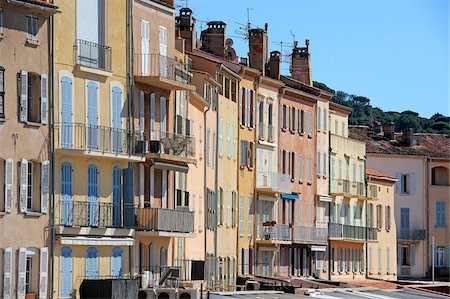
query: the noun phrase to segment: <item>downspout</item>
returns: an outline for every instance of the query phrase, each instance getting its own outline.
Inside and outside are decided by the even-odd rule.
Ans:
[[[220,156],[216,153],[215,157],[215,193],[214,200],[215,212],[214,235],[214,269],[215,283],[219,282],[218,281],[218,269],[217,249],[218,243],[217,239],[218,235],[217,229],[218,231],[218,202],[217,198],[218,194],[218,171],[219,167],[218,162],[218,156]],[[219,120],[219,112],[220,106],[218,101],[216,109],[216,129],[218,128]],[[217,131],[215,143],[216,141],[216,151],[218,150],[218,141],[219,137],[218,136],[218,132]],[[222,71],[223,66],[221,63],[219,66],[218,74]],[[219,98],[219,93],[218,96]]]
[[[51,169],[51,209],[50,207],[51,237],[50,252],[51,264],[50,269],[51,267],[50,292],[50,298],[53,298],[54,286],[54,267],[55,245],[56,240],[55,231],[55,153],[54,130],[55,129],[54,122],[54,17],[55,16],[51,15],[50,20],[50,32],[48,32],[50,43],[50,45],[48,49],[49,53],[50,63],[50,70],[51,96],[50,103],[51,117],[50,124],[51,128],[49,134],[50,132],[51,154],[51,163],[50,161]],[[55,0],[51,0],[52,5]]]
[[[204,190],[204,240],[204,259],[206,262],[207,254],[207,226],[208,212],[207,207],[208,209],[207,200],[208,196],[207,179],[206,180],[207,174],[207,165],[203,159],[204,163],[204,178],[203,182]],[[207,112],[209,111],[211,107],[211,102],[210,104],[204,112],[203,111],[204,118],[203,120],[204,124],[203,129],[204,127],[204,140],[206,141],[206,131],[207,133],[206,127],[207,123],[206,116]],[[206,157],[207,151],[206,147],[206,143],[205,141],[204,144],[204,157]],[[205,277],[207,277],[208,273],[207,269],[205,266],[204,271]]]

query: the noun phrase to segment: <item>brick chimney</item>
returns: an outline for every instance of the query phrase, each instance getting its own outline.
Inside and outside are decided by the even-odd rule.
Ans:
[[[268,62],[268,36],[267,34],[268,26],[267,22],[264,29],[256,28],[250,29],[249,34],[249,63],[250,67],[254,68],[262,72],[263,75],[265,75],[267,60]]]
[[[395,140],[395,126],[394,122],[387,122],[383,127],[383,133],[384,137],[390,140]]]
[[[291,71],[291,77],[298,81],[302,82],[311,86],[312,84],[312,79],[311,66],[309,50],[309,41],[307,38],[305,41],[305,47],[297,47],[298,43],[294,41],[294,46],[292,54]]]
[[[267,75],[274,79],[275,79],[279,80],[280,76],[280,69],[281,57],[281,53],[278,51],[272,51],[271,53],[270,51],[270,56],[267,68]]]
[[[192,52],[192,50],[196,48],[196,36],[195,19],[192,14],[192,10],[188,8],[181,8],[180,11],[180,15],[176,17],[176,30],[179,36],[185,40],[185,47],[186,51]]]
[[[208,52],[220,57],[225,58],[225,43],[226,23],[219,21],[211,21],[207,23],[208,29],[201,31],[201,39],[202,45],[200,49],[206,52]]]

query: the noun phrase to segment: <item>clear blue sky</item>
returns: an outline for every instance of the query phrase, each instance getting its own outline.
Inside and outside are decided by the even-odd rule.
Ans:
[[[196,18],[203,21],[221,20],[227,23],[227,34],[233,38],[235,48],[239,56],[247,56],[248,46],[246,41],[237,37],[238,22],[245,24],[247,20],[247,8],[251,8],[250,13],[250,20],[253,25],[263,28],[265,22],[269,23],[269,50],[280,50],[280,46],[275,43],[281,41],[292,44],[291,30],[301,46],[307,37],[310,41],[313,80],[322,82],[334,89],[370,98],[372,106],[379,107],[385,111],[398,111],[411,110],[419,112],[421,116],[429,117],[436,112],[449,115],[450,111],[449,55],[450,0],[256,0],[188,0],[188,5],[193,11]],[[206,28],[206,23],[197,21],[198,38],[201,27]],[[186,1],[176,0],[177,5],[185,5]],[[284,73],[288,73],[288,65],[283,65]]]

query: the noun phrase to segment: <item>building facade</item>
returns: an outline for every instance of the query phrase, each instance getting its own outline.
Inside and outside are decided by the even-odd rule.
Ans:
[[[0,185],[5,188],[0,193],[0,276],[3,280],[0,284],[0,298],[23,298],[33,294],[39,298],[47,298],[50,294],[50,267],[52,234],[50,217],[51,169],[50,116],[49,112],[50,98],[51,63],[50,59],[51,41],[49,40],[51,16],[59,12],[57,6],[45,1],[40,1],[34,4],[29,1],[0,1],[0,96],[0,132],[2,143],[0,150]]]

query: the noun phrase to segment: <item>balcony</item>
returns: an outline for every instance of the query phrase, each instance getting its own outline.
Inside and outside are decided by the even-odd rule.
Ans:
[[[398,240],[409,241],[419,241],[426,240],[427,236],[426,230],[424,229],[417,229],[401,228],[399,232],[397,234],[397,238]]]
[[[259,123],[258,126],[258,136],[259,140],[264,141],[270,142],[274,142],[273,134],[274,130],[273,126],[271,125],[266,125],[263,123]],[[266,131],[266,126],[267,128],[267,134]],[[267,139],[266,137],[267,135]]]
[[[111,47],[95,43],[88,41],[77,39],[74,45],[74,50],[75,64],[80,66],[89,68],[102,70],[106,72],[111,72]]]
[[[334,179],[330,180],[331,187],[329,192],[333,195],[338,195],[346,197],[353,198],[351,197],[365,198],[366,193],[365,186],[364,182],[359,182],[341,179]]]
[[[138,271],[143,274],[143,278],[144,288],[148,287],[152,288],[155,287],[159,287],[168,284],[167,287],[174,284],[178,285],[189,282],[199,281],[203,281],[202,276],[204,276],[204,269],[205,263],[204,261],[184,260],[175,260],[175,265],[169,266],[142,266]]]
[[[188,210],[180,209],[150,208],[137,209],[137,221],[136,230],[141,231],[150,232],[156,236],[168,236],[166,237],[178,236],[182,237],[186,234],[194,233],[194,212]]]
[[[273,224],[275,225],[269,224],[263,224],[262,231],[261,240],[265,241],[269,241],[271,243],[290,243],[291,239],[291,231],[289,225],[285,224]]]
[[[257,172],[257,178],[256,187],[260,192],[273,193],[273,194],[278,193],[291,193],[290,176],[285,174],[270,172]]]
[[[359,226],[346,225],[337,223],[329,223],[329,239],[339,239],[351,241],[363,241],[361,242],[370,241],[377,241],[377,229],[369,227]]]
[[[146,136],[147,140],[150,140],[149,145],[149,151],[146,157],[150,158],[182,163],[195,163],[195,137],[187,135],[170,133],[165,131],[155,131],[146,132]]]
[[[190,65],[166,56],[157,54],[135,54],[134,69],[134,75],[137,82],[154,86],[167,90],[193,90],[196,88],[191,83],[191,70]]]
[[[55,148],[59,150],[65,150],[80,154],[88,154],[105,157],[129,159],[139,161],[145,158],[146,149],[145,145],[146,143],[144,134],[137,132],[103,126],[94,126],[83,123],[56,123],[54,132],[55,140]]]
[[[134,217],[134,205],[123,205],[112,203],[107,203],[95,201],[82,201],[62,200],[58,202],[59,214],[58,212],[59,218],[56,219],[56,225],[59,225],[69,227],[84,227],[107,228],[134,228],[135,224]]]
[[[328,239],[328,228],[307,227],[301,226],[294,226],[293,231],[293,241],[297,243],[303,243],[322,244],[326,244]]]

